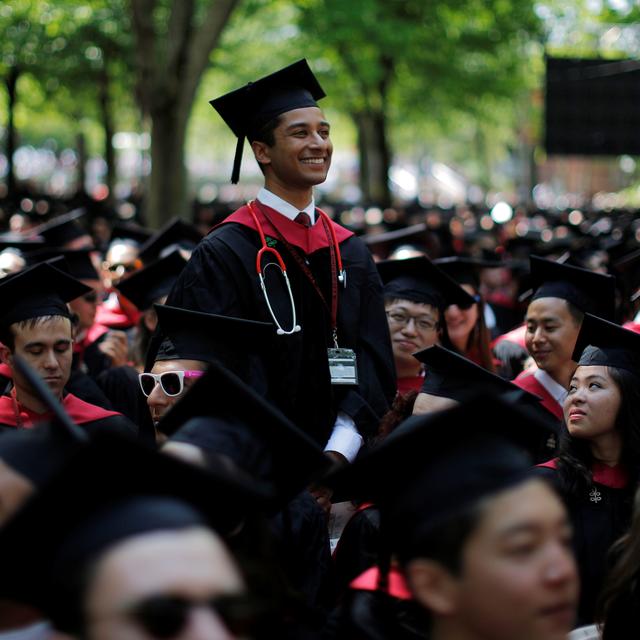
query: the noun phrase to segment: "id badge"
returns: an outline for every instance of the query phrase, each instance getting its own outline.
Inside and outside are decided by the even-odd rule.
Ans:
[[[350,349],[338,348],[327,348],[328,356],[328,360],[331,378],[331,384],[336,385],[358,385],[356,359],[356,355],[354,351]]]

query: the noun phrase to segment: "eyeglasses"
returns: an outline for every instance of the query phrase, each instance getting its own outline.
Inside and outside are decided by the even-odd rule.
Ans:
[[[424,332],[436,330],[437,326],[437,322],[429,319],[423,316],[416,316],[398,311],[387,311],[386,314],[390,321],[397,325],[403,326],[407,326],[411,320],[413,320],[417,329]]]
[[[168,640],[177,636],[183,631],[188,621],[189,615],[192,609],[198,607],[204,607],[209,609],[219,616],[229,631],[235,636],[248,636],[258,625],[258,619],[267,613],[267,606],[255,598],[245,595],[223,596],[206,600],[191,600],[177,596],[158,595],[147,598],[130,609],[127,614],[144,629],[152,637]]]
[[[159,383],[164,394],[168,396],[173,397],[180,395],[184,389],[184,378],[196,378],[201,377],[204,373],[203,371],[187,370],[178,370],[176,371],[169,371],[158,374],[146,373],[139,374],[139,381],[143,394],[147,397],[152,393],[156,385]]]

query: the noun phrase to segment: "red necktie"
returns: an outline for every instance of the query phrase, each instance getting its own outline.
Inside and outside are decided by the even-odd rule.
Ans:
[[[305,212],[301,212],[295,217],[294,221],[299,224],[300,224],[308,229],[311,225],[311,219],[309,215]]]

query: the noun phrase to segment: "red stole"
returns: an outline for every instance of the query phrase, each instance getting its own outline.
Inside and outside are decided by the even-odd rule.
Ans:
[[[413,597],[402,574],[396,568],[391,567],[387,576],[387,585],[383,592],[395,598],[402,600],[411,600]],[[354,590],[371,591],[379,591],[380,569],[376,566],[367,569],[350,583],[349,588]]]
[[[62,399],[62,406],[75,424],[81,425],[101,419],[121,415],[117,412],[104,409],[86,402],[70,393]],[[18,422],[14,406],[14,396],[0,396],[0,424],[9,426],[18,427]],[[31,428],[38,423],[50,420],[53,415],[47,412],[38,414],[18,404],[20,421],[23,428]]]
[[[419,376],[403,377],[397,379],[397,390],[398,394],[403,395],[412,391],[420,391],[424,382],[424,376],[418,375]]]
[[[319,215],[316,215],[315,224],[308,228],[290,219],[271,208],[266,206],[258,201],[254,201],[254,211],[265,235],[278,240],[278,232],[292,245],[300,249],[307,255],[319,250],[330,246],[331,236],[328,237]],[[258,230],[247,205],[244,205],[219,224],[237,223],[256,231]],[[331,220],[329,221],[335,232],[338,244],[355,234]],[[265,212],[269,219],[265,216]]]
[[[629,482],[629,475],[627,470],[622,464],[618,464],[613,467],[600,462],[594,462],[591,469],[593,481],[604,486],[615,489],[621,489],[626,487]],[[557,469],[557,465],[558,457],[536,466],[546,468]]]
[[[559,420],[563,420],[563,408],[553,397],[542,384],[538,382],[533,373],[529,371],[525,371],[517,376],[512,382],[519,387],[541,398],[541,405],[555,416]]]

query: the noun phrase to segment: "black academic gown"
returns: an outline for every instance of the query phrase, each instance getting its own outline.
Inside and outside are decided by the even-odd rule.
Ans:
[[[540,475],[548,477],[560,490],[564,495],[574,532],[573,544],[580,577],[580,597],[578,609],[578,626],[592,624],[594,620],[596,604],[607,572],[610,568],[607,556],[612,544],[626,532],[630,524],[634,493],[637,485],[629,480],[625,472],[619,467],[604,469],[604,464],[593,468],[594,483],[591,489],[578,496],[568,496],[564,490],[553,460],[537,468]]]
[[[364,435],[375,433],[379,419],[386,411],[395,394],[395,372],[379,277],[368,249],[358,238],[351,236],[343,229],[339,237],[340,250],[347,277],[347,286],[338,285],[338,338],[339,346],[354,349],[357,355],[359,382],[358,387],[331,385],[326,351],[332,344],[329,312],[316,291],[283,243],[268,232],[272,227],[265,226],[269,244],[277,248],[286,264],[297,311],[297,322],[303,329],[291,335],[274,335],[271,344],[264,346],[263,356],[267,373],[268,398],[292,420],[324,446],[328,438],[339,410],[352,417]],[[267,322],[272,322],[256,273],[256,255],[261,246],[258,233],[243,222],[230,222],[218,226],[199,244],[170,294],[166,304],[180,307]],[[305,260],[326,300],[331,301],[331,269],[330,250],[326,245],[308,253],[295,249]],[[267,286],[271,302],[282,325],[287,328],[291,326],[291,306],[281,277],[271,267],[267,271]],[[314,238],[326,237],[320,220],[308,231],[271,209],[261,206],[287,239],[307,233]],[[251,381],[264,389],[266,381]],[[323,243],[311,242],[311,250]]]

